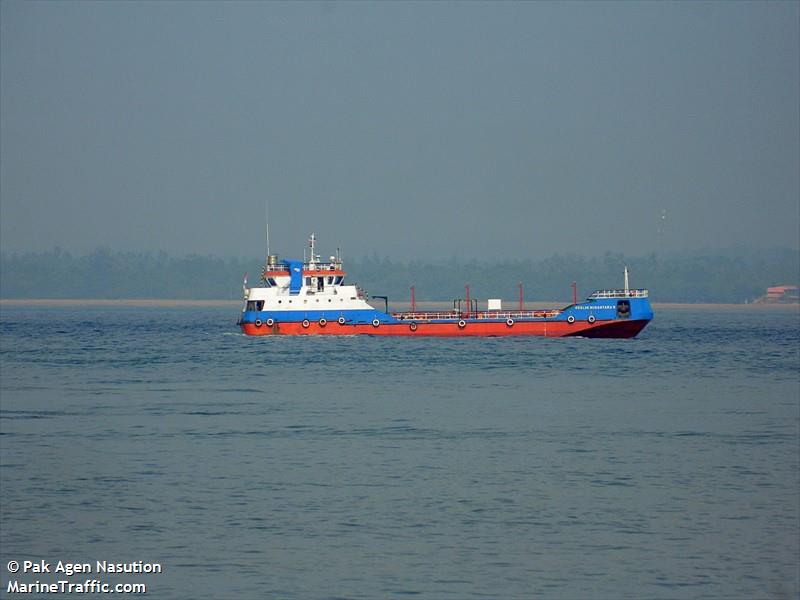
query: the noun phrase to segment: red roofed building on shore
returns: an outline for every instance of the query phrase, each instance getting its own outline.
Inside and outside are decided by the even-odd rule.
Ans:
[[[798,286],[788,285],[781,285],[767,288],[767,294],[759,299],[755,302],[762,303],[783,304],[800,302],[800,289]]]

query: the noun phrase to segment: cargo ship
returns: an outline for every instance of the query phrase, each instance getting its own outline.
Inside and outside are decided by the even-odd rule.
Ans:
[[[386,296],[372,296],[385,302],[383,311],[374,307],[365,291],[358,286],[346,284],[340,252],[324,261],[316,252],[316,238],[312,233],[303,260],[282,260],[276,255],[269,255],[261,274],[261,286],[248,287],[246,278],[243,286],[244,306],[238,324],[245,335],[357,335],[446,337],[467,336],[523,336],[609,338],[631,338],[637,335],[653,317],[647,289],[630,289],[626,267],[623,288],[598,290],[579,303],[573,295],[573,303],[560,309],[524,310],[521,294],[518,310],[504,309],[500,299],[490,299],[482,303],[468,297],[454,300],[453,310],[419,311],[412,296],[411,311],[390,312]]]

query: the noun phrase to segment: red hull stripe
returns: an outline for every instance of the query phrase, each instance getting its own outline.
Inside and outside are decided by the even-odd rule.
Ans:
[[[554,337],[580,336],[587,337],[622,338],[635,337],[647,324],[649,320],[616,320],[614,321],[598,321],[592,324],[581,322],[570,324],[565,321],[540,321],[536,322],[516,321],[510,326],[503,322],[468,322],[461,328],[458,323],[384,323],[376,327],[370,324],[350,324],[340,325],[336,322],[327,322],[324,326],[312,321],[305,328],[301,322],[275,323],[271,328],[264,324],[259,327],[252,323],[244,323],[240,326],[246,335],[362,335],[441,337],[460,337],[479,336],[484,337],[507,336],[531,336]]]

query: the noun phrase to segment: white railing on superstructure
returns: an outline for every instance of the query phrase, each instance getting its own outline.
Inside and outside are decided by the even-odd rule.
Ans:
[[[590,299],[603,298],[631,297],[638,298],[647,298],[649,294],[648,289],[630,289],[628,290],[620,289],[614,290],[598,290],[592,293],[589,297]]]
[[[321,263],[303,263],[303,267],[304,271],[308,270],[315,271],[328,271],[341,270],[343,264],[339,263]],[[289,272],[289,265],[282,263],[274,265],[268,265],[262,268],[262,271],[269,272]]]

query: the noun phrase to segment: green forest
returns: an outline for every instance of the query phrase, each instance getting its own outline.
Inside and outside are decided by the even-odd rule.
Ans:
[[[783,284],[797,285],[800,275],[800,258],[796,250],[779,248],[767,250],[739,249],[632,257],[611,253],[591,257],[569,254],[557,254],[546,258],[495,262],[452,258],[441,262],[399,261],[375,255],[345,261],[349,282],[356,282],[370,294],[389,296],[391,301],[408,301],[410,286],[415,286],[417,301],[440,301],[464,296],[464,284],[469,284],[472,297],[483,299],[491,296],[511,300],[517,299],[519,282],[523,284],[526,301],[547,300],[568,302],[571,298],[571,282],[576,281],[581,298],[600,288],[623,287],[623,266],[629,266],[631,287],[647,287],[654,302],[723,303],[746,303],[762,296],[768,286]],[[47,253],[0,254],[0,298],[89,299],[237,299],[241,297],[243,275],[248,274],[250,285],[258,282],[263,259],[223,258],[197,255],[174,257],[163,252],[145,253],[117,252],[102,247],[89,254],[76,255],[55,248]]]

